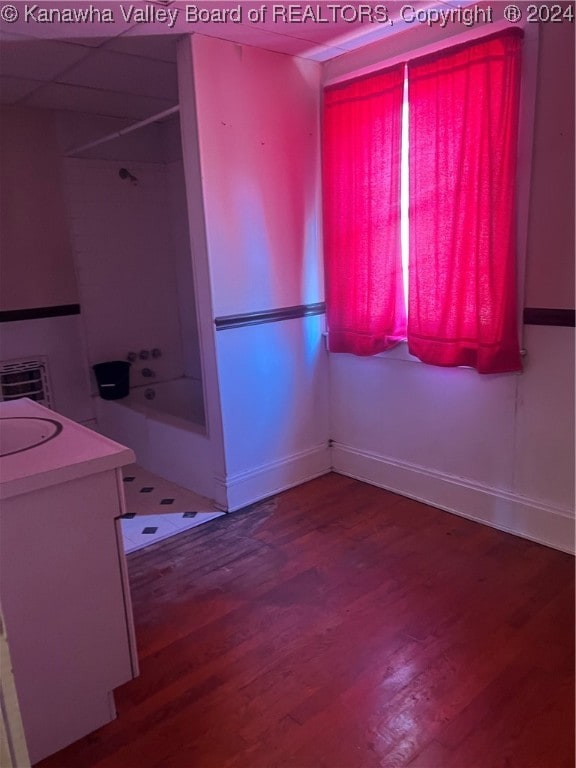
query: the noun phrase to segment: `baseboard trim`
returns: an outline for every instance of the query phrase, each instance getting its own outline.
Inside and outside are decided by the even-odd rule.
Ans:
[[[327,473],[331,470],[330,448],[327,443],[291,455],[279,460],[262,465],[255,469],[230,475],[225,478],[215,478],[220,490],[225,492],[227,500],[227,512],[233,512],[251,504]]]
[[[332,443],[332,470],[337,472],[425,503],[451,513],[571,554],[575,554],[575,519],[570,510],[554,507],[533,499],[475,483],[466,479],[430,470],[423,467],[395,460],[338,443]]]

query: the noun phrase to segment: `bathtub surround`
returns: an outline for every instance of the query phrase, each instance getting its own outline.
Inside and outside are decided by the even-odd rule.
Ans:
[[[128,358],[133,362],[130,372],[131,395],[115,408],[106,408],[99,398],[93,398],[99,431],[135,448],[140,463],[151,471],[218,501],[224,509],[227,501],[218,497],[207,425],[195,295],[194,267],[190,247],[187,198],[182,163],[177,115],[158,125],[151,125],[88,149],[91,159],[70,156],[65,162],[68,202],[89,364]],[[73,145],[82,133],[91,142],[97,139],[79,120],[63,121],[64,142]],[[151,143],[151,132],[157,135],[150,162],[142,162],[143,149]],[[158,348],[162,352],[152,360],[141,358],[137,350]],[[100,160],[96,154],[120,158],[113,146],[121,142],[126,159]],[[126,183],[125,168],[138,180],[138,185]]]
[[[135,131],[123,132],[135,124],[133,119],[75,112],[59,112],[58,117],[58,124],[62,157],[74,157],[73,149],[99,141],[97,145],[82,151],[79,159],[113,160],[118,162],[118,170],[128,164],[141,162],[148,163],[170,163],[181,159],[178,133],[177,120],[147,125]],[[114,140],[100,143],[101,138],[114,134],[121,134]]]
[[[200,380],[183,377],[169,382],[157,383],[153,380],[144,386],[135,387],[131,391],[127,399],[123,399],[122,404],[143,413],[154,412],[185,421],[189,428],[202,434],[204,426],[204,410],[202,384]]]
[[[164,351],[163,357],[155,363],[158,380],[170,380],[183,375],[182,337],[176,297],[177,285],[168,217],[158,206],[158,202],[166,197],[168,192],[167,174],[163,165],[154,163],[130,163],[131,172],[140,180],[138,186],[128,184],[119,177],[119,164],[112,161],[69,159],[65,162],[72,234],[87,347],[90,365],[109,360],[124,360],[129,350],[158,347]],[[141,372],[147,365],[142,363],[131,368],[131,384],[145,383]]]
[[[201,381],[203,377],[197,314],[197,304],[193,262],[188,227],[187,196],[183,165],[181,157],[169,160],[175,154],[179,154],[180,131],[179,120],[172,120],[164,127],[164,153],[167,160],[166,164],[167,186],[171,242],[173,246],[174,264],[176,279],[176,303],[178,308],[182,339],[182,351],[184,376]]]
[[[153,162],[118,162],[110,160],[68,158],[65,164],[73,239],[89,361],[91,365],[108,360],[131,359],[130,382],[132,393],[127,402],[116,410],[105,409],[98,399],[94,400],[99,430],[135,448],[141,464],[169,479],[214,499],[213,475],[206,448],[204,397],[196,315],[194,278],[188,233],[186,194],[179,147],[174,144],[180,140],[176,116],[160,135]],[[139,184],[127,184],[122,171],[127,166]],[[137,350],[156,350],[151,360]],[[107,142],[90,151],[110,151]],[[139,132],[132,133],[138,147],[142,142]],[[130,159],[130,145],[123,143]],[[162,415],[153,419],[152,411]]]
[[[163,120],[180,111],[177,105],[168,109],[152,115],[135,123],[132,123],[125,127],[76,147],[73,147],[66,152],[66,155],[72,157],[82,157],[89,151],[104,144],[114,141],[135,131],[140,130],[152,124],[159,123]],[[120,179],[129,179],[133,184],[137,185],[138,179],[125,168],[121,168],[119,172]]]

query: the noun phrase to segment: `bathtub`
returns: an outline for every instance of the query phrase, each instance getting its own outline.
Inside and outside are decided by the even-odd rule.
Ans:
[[[202,385],[200,380],[188,378],[181,378],[175,380],[132,388],[128,397],[122,400],[122,404],[141,412],[152,413],[172,417],[201,427],[205,425]]]
[[[128,397],[118,400],[104,400],[96,397],[96,413],[99,431],[108,437],[135,450],[138,464],[148,470],[195,492],[212,499],[216,496],[209,438],[206,433],[201,381],[189,378],[175,380],[132,388]]]

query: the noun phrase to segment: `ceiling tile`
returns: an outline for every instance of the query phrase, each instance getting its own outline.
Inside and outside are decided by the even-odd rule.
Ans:
[[[250,12],[260,13],[263,5],[271,6],[270,3],[255,2],[227,3],[216,4],[212,2],[198,2],[193,4],[177,2],[170,7],[179,12],[171,32],[178,34],[200,34],[242,44],[250,45],[292,55],[296,55],[310,47],[310,41],[321,43],[328,33],[317,32],[315,36],[309,23],[307,33],[300,36],[301,24],[274,23],[266,12],[264,22],[251,21]],[[186,14],[186,7],[193,7],[203,13],[220,11],[225,7],[240,8],[240,22],[230,21],[223,23],[216,20],[206,20],[206,16],[200,16],[197,21],[190,21]],[[129,31],[130,35],[145,34],[150,25],[141,24]],[[303,41],[298,43],[294,39]]]
[[[206,23],[198,27],[198,34],[225,40],[239,44],[257,47],[267,50],[297,56],[302,55],[315,45],[308,40],[289,37],[271,30],[260,28],[255,25],[242,24],[224,25],[217,23]],[[180,30],[188,28],[177,24],[175,28]]]
[[[357,29],[371,25],[340,21],[327,23],[313,22],[289,23],[281,21],[274,22],[270,17],[265,24],[258,23],[253,25],[254,28],[261,29],[291,38],[292,37],[311,42],[329,44],[333,39],[350,33]],[[293,4],[299,9],[303,8],[302,4]],[[325,16],[322,18],[329,18]]]
[[[85,45],[100,45],[103,39],[121,34],[133,26],[134,22],[125,21],[121,12],[119,3],[76,1],[62,2],[41,2],[30,3],[16,2],[12,4],[18,12],[18,17],[9,24],[2,20],[2,27],[10,32],[43,39],[58,39],[77,38],[82,40]],[[75,21],[66,21],[67,15],[72,9]],[[105,20],[111,14],[114,23],[110,23]],[[111,13],[102,13],[105,9]],[[85,21],[80,20],[84,14]]]
[[[394,26],[389,26],[384,29],[378,29],[366,30],[363,34],[356,36],[351,36],[339,39],[334,42],[335,47],[337,47],[343,52],[347,52],[356,50],[371,43],[379,41],[392,36],[406,29],[406,25],[402,22],[394,22]]]
[[[27,96],[44,84],[38,81],[4,76],[0,78],[0,103],[7,104],[14,104]]]
[[[133,119],[148,117],[177,103],[176,45],[182,35],[195,33],[322,62],[406,29],[408,25],[399,18],[400,3],[389,4],[392,24],[362,23],[355,16],[357,4],[348,3],[346,14],[340,9],[337,21],[303,21],[290,23],[270,14],[271,4],[255,0],[215,5],[213,0],[201,0],[193,5],[206,13],[226,7],[240,8],[240,23],[203,19],[194,24],[186,15],[187,2],[180,0],[167,6],[179,13],[172,29],[158,17],[149,22],[136,23],[124,19],[121,7],[139,9],[151,6],[140,2],[131,5],[101,2],[41,2],[34,4],[35,11],[26,18],[24,3],[17,3],[21,17],[12,24],[2,23],[0,29],[1,100],[5,103],[22,102],[31,106]],[[44,9],[59,9],[70,8],[90,14],[94,8],[112,9],[114,24],[94,19],[89,23],[42,23],[40,12]],[[414,7],[469,5],[474,0],[426,0],[413,2]],[[294,3],[300,12],[304,13],[304,4]],[[161,4],[156,4],[156,11],[166,13]],[[268,9],[262,18],[261,9],[265,4]],[[310,7],[320,14],[319,5]]]
[[[237,25],[234,30],[234,34],[231,39],[232,42],[261,48],[269,51],[281,53],[294,56],[304,56],[310,50],[317,45],[309,40],[286,36],[270,31],[253,27],[248,27]],[[217,28],[210,36],[216,37],[220,37]]]
[[[57,75],[87,56],[89,51],[86,47],[78,46],[65,43],[31,39],[3,32],[1,40],[0,55],[0,71],[3,76],[7,76],[49,81]]]
[[[423,25],[407,22],[402,16],[402,9],[406,6],[402,3],[396,2],[388,5],[388,22],[384,24],[377,23],[358,25],[347,34],[332,39],[332,45],[344,51],[351,51],[377,41],[392,37],[411,28],[415,29]],[[417,0],[409,5],[410,9],[421,10],[439,7],[439,0]],[[466,4],[475,0],[454,0]]]
[[[158,98],[178,98],[177,83],[177,70],[175,64],[107,51],[99,50],[69,70],[61,77],[57,79],[59,83],[63,83]]]
[[[311,48],[302,55],[307,59],[322,63],[330,60],[347,52],[347,49],[333,46],[329,47],[320,45]]]
[[[23,102],[26,106],[87,113],[107,116],[140,119],[156,114],[177,104],[175,100],[150,98],[129,94],[114,93],[109,91],[52,83],[43,86]]]
[[[179,36],[175,34],[173,35],[133,34],[129,33],[112,39],[105,43],[103,49],[129,55],[139,56],[160,61],[175,63],[177,55],[176,52],[176,46]]]

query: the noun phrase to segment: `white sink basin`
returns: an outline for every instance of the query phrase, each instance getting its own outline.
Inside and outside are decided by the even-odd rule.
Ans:
[[[62,430],[62,424],[52,419],[29,417],[6,417],[0,419],[0,458],[5,456],[27,450],[42,444],[57,436]]]

